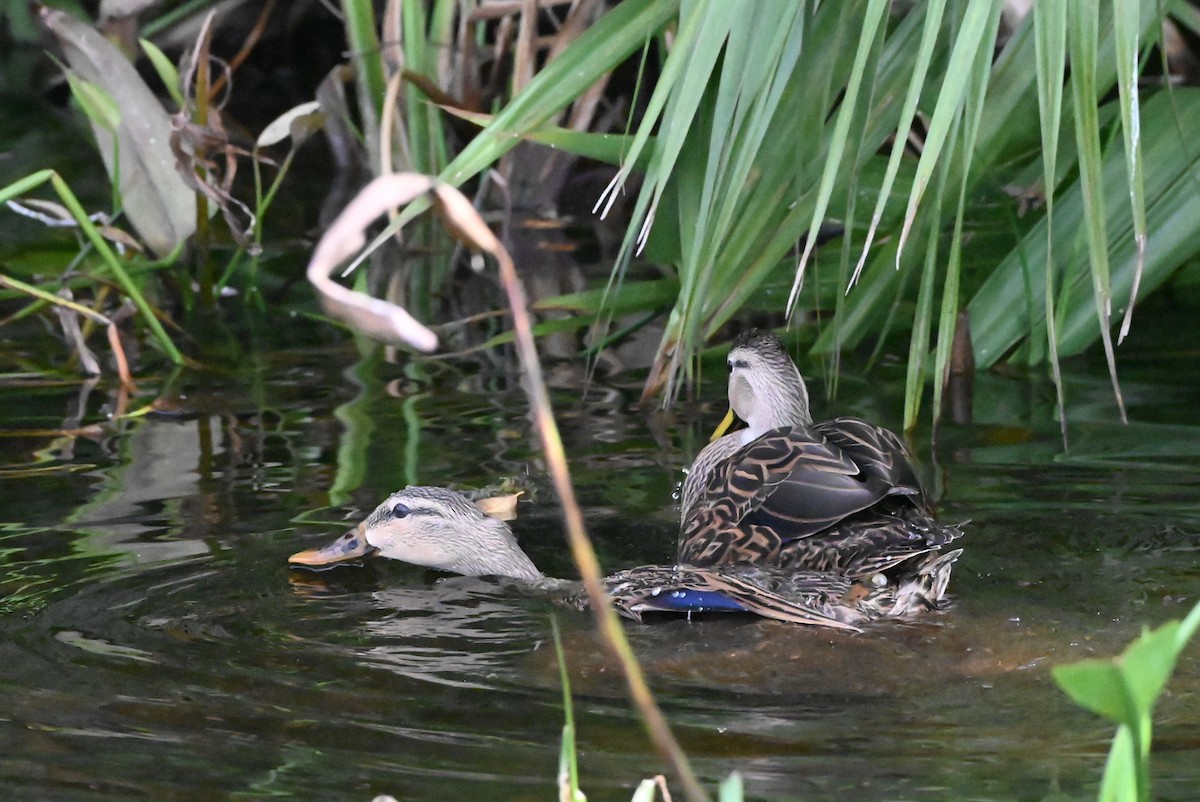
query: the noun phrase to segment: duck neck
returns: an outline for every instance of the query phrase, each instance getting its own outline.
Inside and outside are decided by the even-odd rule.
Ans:
[[[464,549],[456,553],[451,565],[446,566],[447,570],[469,576],[492,575],[509,577],[528,582],[535,582],[545,577],[521,548],[508,525],[499,519],[489,518],[479,525],[490,530],[480,541],[490,545],[486,548],[476,548]]]
[[[789,369],[754,388],[755,403],[753,412],[746,417],[747,428],[741,431],[741,443],[747,443],[774,429],[786,426],[806,426],[812,423],[806,386],[798,370],[791,364]]]

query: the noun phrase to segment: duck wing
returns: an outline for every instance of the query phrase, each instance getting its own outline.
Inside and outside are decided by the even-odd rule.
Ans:
[[[863,474],[892,488],[892,495],[908,495],[914,504],[929,512],[929,504],[922,483],[915,470],[911,453],[905,443],[892,431],[858,418],[841,417],[815,424],[811,428],[823,436],[829,444],[836,447],[859,467]]]
[[[850,515],[870,507],[890,496],[923,496],[902,443],[889,432],[859,421],[862,425],[835,425],[783,427],[766,433],[714,466],[691,518],[705,512],[714,512],[707,524],[711,526],[714,518],[722,526],[774,528],[785,541],[817,534]],[[684,532],[691,528],[685,519]]]
[[[808,426],[783,427],[769,432],[712,465],[702,491],[683,521],[677,556],[678,562],[701,566],[751,562],[763,565],[790,565],[862,575],[887,570],[958,535],[947,531],[947,539],[929,535],[936,528],[907,447],[893,432],[860,419],[846,417]],[[860,526],[865,515],[878,525]]]

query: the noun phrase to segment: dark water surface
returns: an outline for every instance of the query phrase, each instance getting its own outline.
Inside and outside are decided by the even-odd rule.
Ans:
[[[83,402],[82,424],[101,424],[83,437],[59,435],[79,400],[81,383],[22,373],[22,355],[9,343],[0,372],[0,799],[367,799],[383,791],[404,799],[552,799],[563,716],[546,601],[485,580],[442,577],[410,566],[379,563],[317,575],[288,570],[289,553],[327,541],[404,483],[485,485],[504,475],[526,476],[535,491],[514,528],[536,562],[551,574],[571,575],[572,569],[516,380],[471,366],[437,363],[390,365],[328,334],[266,357],[249,352],[240,368],[144,378],[134,408],[160,393],[185,393],[195,417],[105,421],[108,391],[97,387]],[[1072,451],[1063,457],[1049,384],[993,375],[979,378],[975,425],[944,430],[934,451],[927,430],[917,436],[948,520],[972,520],[952,585],[954,609],[917,624],[879,626],[855,637],[753,620],[680,621],[627,628],[663,705],[702,777],[711,785],[735,768],[744,773],[749,797],[815,800],[1083,800],[1093,798],[1112,728],[1070,704],[1048,675],[1056,663],[1118,653],[1143,627],[1184,615],[1200,597],[1200,395],[1195,353],[1133,344],[1121,356],[1132,424],[1119,426],[1102,365],[1068,365]],[[592,534],[606,569],[670,559],[675,535],[671,493],[681,467],[720,417],[721,377],[715,373],[700,402],[667,414],[637,409],[637,378],[595,383],[583,399],[571,375],[561,375],[555,400]],[[627,799],[638,780],[663,770],[625,701],[622,684],[584,616],[558,610],[574,685],[584,787],[591,800]],[[1184,656],[1156,715],[1154,781],[1159,800],[1200,799],[1200,661],[1194,644]],[[858,414],[896,425],[902,370],[883,367],[866,379],[846,374],[835,408],[818,402],[819,412]]]

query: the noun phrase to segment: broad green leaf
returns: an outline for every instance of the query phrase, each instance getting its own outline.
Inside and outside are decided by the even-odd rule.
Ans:
[[[1193,636],[1198,627],[1200,629],[1200,603],[1198,603],[1181,623],[1179,630],[1177,632],[1177,648],[1181,652]]]
[[[1174,668],[1179,653],[1178,634],[1181,622],[1171,621],[1151,631],[1145,632],[1134,641],[1117,660],[1138,714],[1148,717]]]
[[[1145,185],[1148,230],[1153,232],[1140,291],[1143,296],[1162,284],[1179,265],[1200,252],[1200,241],[1190,235],[1190,223],[1200,215],[1200,198],[1193,183],[1200,180],[1200,149],[1181,133],[1200,127],[1200,90],[1184,88],[1153,96],[1141,108],[1141,127],[1146,164]],[[1049,231],[1045,217],[1036,223],[984,281],[969,303],[978,368],[987,369],[1033,329],[1025,307],[1016,302],[1031,293],[1035,307],[1045,306],[1046,238],[1051,237],[1055,262],[1071,263],[1073,247],[1084,224],[1081,184],[1077,181],[1061,189],[1054,204],[1054,231]],[[1058,333],[1059,354],[1067,356],[1079,353],[1099,337],[1095,308],[1090,289],[1090,273],[1082,263],[1078,272],[1066,271],[1065,288],[1069,301],[1058,312],[1064,321]],[[1108,246],[1111,251],[1114,290],[1120,298],[1131,286],[1136,257],[1127,220],[1124,228],[1114,226]],[[1128,218],[1120,201],[1127,193],[1123,154],[1110,152],[1104,160],[1102,182],[1110,214]],[[1023,260],[1030,267],[1028,276],[1022,266]]]
[[[1091,711],[1102,715],[1116,723],[1136,726],[1139,712],[1126,684],[1125,676],[1113,660],[1099,659],[1089,659],[1074,663],[1056,666],[1052,670],[1052,676],[1062,689],[1079,705]]]

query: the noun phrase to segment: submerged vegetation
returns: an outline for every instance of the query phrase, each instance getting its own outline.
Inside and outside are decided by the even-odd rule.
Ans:
[[[1098,798],[1103,802],[1149,802],[1151,796],[1149,767],[1152,738],[1152,714],[1181,653],[1200,626],[1200,603],[1181,621],[1171,621],[1153,630],[1146,631],[1119,656],[1108,660],[1088,660],[1056,667],[1053,671],[1054,679],[1078,704],[1113,721],[1118,725],[1105,768]]]

